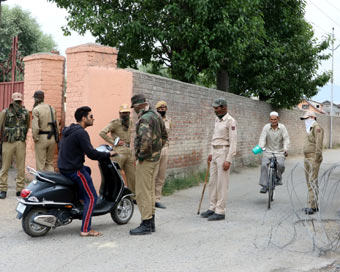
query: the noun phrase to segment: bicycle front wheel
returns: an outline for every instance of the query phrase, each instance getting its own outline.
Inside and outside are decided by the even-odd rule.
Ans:
[[[272,208],[271,207],[271,202],[273,201],[274,187],[274,169],[270,168],[269,170],[268,177],[268,185],[267,183],[268,189],[268,209]]]

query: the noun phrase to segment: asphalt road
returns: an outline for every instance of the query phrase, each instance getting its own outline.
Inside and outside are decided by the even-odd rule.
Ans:
[[[330,224],[318,226],[317,222],[311,227],[312,219],[320,219],[321,215],[307,216],[300,211],[306,204],[307,191],[302,167],[296,163],[304,161],[301,156],[287,158],[283,186],[277,187],[272,209],[267,211],[267,195],[259,194],[258,178],[260,171],[260,167],[239,169],[237,173],[232,173],[229,189],[225,221],[209,222],[196,214],[203,185],[178,192],[161,200],[168,208],[164,210],[157,209],[156,218],[156,234],[137,237],[129,235],[129,230],[139,225],[140,216],[137,206],[133,218],[127,225],[119,226],[114,223],[109,215],[94,217],[91,226],[105,235],[101,237],[79,237],[81,221],[76,220],[69,225],[50,231],[45,237],[31,238],[22,231],[21,222],[16,218],[16,202],[13,172],[10,178],[10,187],[7,198],[0,201],[0,271],[48,271],[52,272],[73,271],[99,271],[103,272],[122,271],[291,271],[339,271],[333,263],[340,259],[340,255],[331,250],[327,251],[330,246],[323,232],[326,228],[330,237],[339,229],[337,209],[340,199],[334,186],[340,177],[340,171],[337,167],[327,183],[328,187],[321,186],[320,191],[325,187],[325,211],[320,211],[323,221]],[[326,150],[324,154],[324,161],[321,168],[320,175],[333,164],[340,161],[340,150]],[[206,193],[201,211],[207,210],[208,202]]]

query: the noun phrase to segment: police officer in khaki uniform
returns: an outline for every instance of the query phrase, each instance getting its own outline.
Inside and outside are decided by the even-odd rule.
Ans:
[[[59,127],[56,121],[56,114],[55,109],[51,106],[44,103],[44,91],[39,90],[34,93],[33,99],[34,97],[35,102],[32,113],[32,134],[35,145],[35,152],[36,166],[37,170],[42,171],[54,171],[53,163],[59,132]]]
[[[166,141],[166,142],[163,147],[161,152],[160,161],[155,181],[155,207],[164,209],[166,208],[160,201],[161,196],[163,187],[165,182],[166,172],[168,160],[168,155],[169,141]],[[162,116],[168,136],[170,132],[172,125],[171,119],[166,116],[167,108],[167,103],[164,101],[159,101],[156,105],[156,109],[158,113]]]
[[[114,161],[118,163],[125,174],[127,179],[128,186],[134,194],[135,192],[135,161],[133,153],[130,147],[131,131],[132,125],[132,121],[130,118],[130,107],[126,104],[122,104],[120,107],[119,114],[120,118],[112,120],[107,126],[100,131],[99,135],[108,143],[113,145],[116,137],[121,138],[118,144],[115,148],[114,146],[115,152],[120,155],[113,158]],[[107,134],[110,133],[110,135]]]
[[[8,109],[3,110],[0,114],[0,126],[2,129],[2,138],[3,142],[2,149],[2,168],[0,174],[0,199],[6,198],[8,187],[8,171],[12,162],[13,157],[14,155],[17,169],[16,186],[16,196],[19,196],[21,191],[25,185],[25,166],[26,144],[26,137],[30,122],[29,114],[22,104],[22,93],[13,93],[12,98],[13,102],[10,104]]]
[[[211,163],[210,170],[210,178],[208,186],[209,188],[209,196],[210,202],[209,209],[201,214],[201,217],[208,218],[208,221],[225,220],[225,210],[229,180],[230,168],[233,156],[236,154],[237,136],[236,122],[233,117],[230,116],[227,110],[227,101],[223,98],[218,98],[212,105],[216,115],[214,132],[211,144],[211,150],[208,159],[208,163]]]
[[[309,207],[304,209],[306,214],[313,214],[318,211],[318,190],[319,192],[318,183],[318,175],[321,163],[323,159],[322,155],[323,143],[324,131],[316,121],[316,113],[309,111],[307,111],[304,116],[301,117],[301,120],[304,120],[307,134],[305,140],[303,149],[304,155],[304,162],[306,181],[307,181],[308,193]]]

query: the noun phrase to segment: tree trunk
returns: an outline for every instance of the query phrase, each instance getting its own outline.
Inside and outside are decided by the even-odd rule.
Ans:
[[[229,76],[227,71],[222,69],[217,72],[217,80],[216,78],[217,84],[217,89],[222,91],[227,92],[229,91]]]

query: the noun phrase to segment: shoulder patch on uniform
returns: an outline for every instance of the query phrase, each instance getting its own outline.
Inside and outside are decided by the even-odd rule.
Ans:
[[[234,130],[237,128],[234,126],[232,126],[231,129]]]
[[[321,129],[319,128],[316,129],[317,132],[321,132]]]

